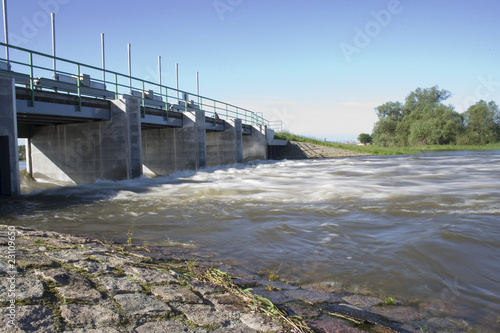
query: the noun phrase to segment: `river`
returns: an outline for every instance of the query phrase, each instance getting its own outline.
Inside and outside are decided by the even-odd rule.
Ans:
[[[445,314],[476,322],[495,322],[500,312],[500,151],[429,152],[417,155],[384,157],[379,156],[297,161],[263,161],[258,163],[176,173],[168,177],[146,178],[120,182],[102,181],[89,185],[57,187],[50,183],[23,181],[23,191],[31,193],[20,198],[0,198],[0,224],[21,224],[43,229],[95,236],[108,240],[125,241],[130,235],[135,242],[158,242],[171,241],[196,244],[220,258],[253,272],[273,272],[286,279],[303,283],[330,282],[352,292],[370,292],[376,296],[438,303]]]

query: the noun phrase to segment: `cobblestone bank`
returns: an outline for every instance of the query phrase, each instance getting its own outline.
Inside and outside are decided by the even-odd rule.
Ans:
[[[183,247],[149,247],[103,243],[99,241],[60,233],[39,231],[27,228],[0,225],[0,317],[3,321],[2,332],[113,332],[219,333],[300,332],[276,317],[265,315],[263,309],[257,309],[255,300],[271,301],[291,316],[300,316],[305,326],[302,332],[421,332],[420,327],[439,329],[449,332],[462,331],[468,327],[450,320],[430,318],[428,313],[406,305],[384,306],[382,300],[373,297],[343,294],[324,285],[301,287],[235,271],[231,272],[234,284],[242,290],[250,288],[257,298],[243,297],[232,288],[206,280],[203,275],[213,263],[197,258]],[[231,268],[219,264],[219,268],[231,270]]]
[[[344,157],[361,156],[365,156],[370,155],[365,153],[329,147],[308,143],[291,141],[283,149],[279,156],[280,159],[316,159],[325,158]]]

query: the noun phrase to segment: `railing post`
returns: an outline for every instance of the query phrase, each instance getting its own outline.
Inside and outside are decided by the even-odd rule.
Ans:
[[[169,88],[165,87],[165,102],[166,118],[167,122],[168,120],[168,111],[169,113],[168,108],[168,89]],[[160,88],[161,90],[161,85]]]
[[[80,64],[78,64],[77,67],[77,87],[78,103],[78,107],[77,111],[81,111],[82,104],[81,103],[81,77],[80,68]]]
[[[143,80],[142,83],[142,117],[145,118],[145,84]],[[132,93],[132,89],[131,87],[131,91]]]
[[[34,107],[35,103],[34,81],[33,59],[33,55],[32,52],[29,52],[29,57],[30,75],[30,83],[31,101],[31,106]]]
[[[115,99],[117,100],[119,98],[118,89],[118,75],[119,74],[115,73]]]

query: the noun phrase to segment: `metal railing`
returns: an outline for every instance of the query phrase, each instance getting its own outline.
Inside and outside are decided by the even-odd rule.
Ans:
[[[0,46],[7,47],[13,51],[9,59],[0,58],[6,68],[0,70],[5,76],[6,72],[16,80],[16,85],[22,85],[31,90],[31,104],[35,105],[35,93],[36,89],[43,90],[61,91],[78,96],[78,109],[81,109],[82,97],[92,97],[100,99],[118,99],[119,95],[133,96],[141,99],[143,116],[146,112],[146,108],[155,108],[164,112],[167,119],[169,112],[183,112],[197,110],[204,110],[207,116],[226,120],[240,118],[245,125],[264,125],[274,128],[281,128],[281,121],[270,122],[264,118],[262,113],[252,111],[235,105],[170,87],[124,74],[31,50],[7,44],[0,42]],[[28,58],[24,60],[14,60],[12,54],[17,59]]]

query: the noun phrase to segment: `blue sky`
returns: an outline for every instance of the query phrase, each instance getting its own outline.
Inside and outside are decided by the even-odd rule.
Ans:
[[[48,12],[56,12],[57,56],[96,66],[101,65],[100,34],[105,33],[107,69],[127,73],[127,43],[132,43],[132,72],[133,76],[157,80],[157,57],[162,56],[163,84],[175,87],[174,63],[180,63],[180,89],[196,92],[195,73],[200,72],[200,90],[202,95],[231,103],[263,114],[268,120],[282,120],[285,128],[295,133],[339,141],[356,139],[360,132],[371,132],[377,119],[374,108],[388,101],[401,101],[417,87],[427,88],[435,85],[451,91],[453,95],[448,101],[460,112],[479,99],[500,101],[500,25],[498,18],[500,4],[499,0],[353,0],[349,1],[329,0],[152,0],[134,1],[112,0],[7,0],[10,38],[11,44],[51,54],[51,30]]]

